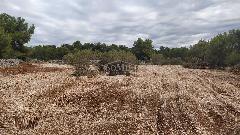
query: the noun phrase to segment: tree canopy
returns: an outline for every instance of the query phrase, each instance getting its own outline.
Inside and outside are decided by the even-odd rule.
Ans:
[[[152,46],[153,41],[149,39],[144,40],[140,38],[138,38],[138,40],[134,42],[133,46],[132,51],[136,56],[139,60],[144,60],[142,61],[150,60],[151,56],[153,52],[153,44]]]
[[[1,41],[6,43],[1,43],[1,52],[5,51],[5,53],[10,53],[11,51],[9,50],[13,49],[11,50],[23,53],[22,52],[26,51],[24,45],[24,44],[29,42],[33,33],[34,33],[35,26],[33,25],[29,26],[27,22],[26,23],[24,18],[11,16],[5,13],[1,13],[3,14],[0,14],[0,27],[1,39],[6,39]],[[10,42],[10,44],[9,44],[9,40]],[[4,49],[8,49],[6,50]],[[3,56],[3,53],[2,54]]]

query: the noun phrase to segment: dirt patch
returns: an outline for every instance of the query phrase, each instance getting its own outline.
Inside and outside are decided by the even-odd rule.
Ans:
[[[29,63],[20,63],[22,64],[17,65],[19,66],[13,67],[0,68],[0,73],[2,73],[4,75],[12,75],[23,74],[30,73],[45,72],[49,72],[62,71],[65,69],[53,67],[42,67],[38,65],[36,65]]]

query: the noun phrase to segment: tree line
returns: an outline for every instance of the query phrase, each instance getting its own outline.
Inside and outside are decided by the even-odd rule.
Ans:
[[[133,44],[132,48],[127,47],[123,45],[115,45],[117,44],[108,45],[104,43],[81,43],[80,41],[76,41],[72,44],[64,44],[59,47],[55,45],[42,45],[31,47],[23,46],[30,41],[31,37],[34,33],[35,26],[27,24],[24,19],[20,17],[17,18],[4,13],[0,15],[0,58],[19,58],[25,60],[29,59],[48,60],[59,60],[66,59],[69,61],[73,61],[81,58],[86,59],[82,57],[83,55],[92,59],[109,59],[105,61],[114,60],[122,60],[139,62],[139,61],[147,63],[162,65],[167,64],[178,64],[193,68],[218,68],[240,64],[240,30],[231,30],[225,33],[219,34],[208,41],[204,40],[201,40],[196,44],[189,47],[173,48],[166,47],[162,46],[156,49],[153,45],[153,41],[150,39],[145,39],[138,38]]]

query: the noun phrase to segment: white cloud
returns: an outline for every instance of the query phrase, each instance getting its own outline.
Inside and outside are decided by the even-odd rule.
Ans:
[[[55,44],[59,45],[63,43],[71,43],[77,40],[84,42],[100,42],[123,44],[131,46],[138,37],[146,38],[150,38],[154,40],[155,47],[159,47],[161,45],[172,47],[181,46],[187,46],[195,43],[201,39],[208,39],[217,34],[231,29],[240,27],[240,16],[239,11],[240,5],[239,0],[210,0],[206,1],[198,0],[170,0],[130,0],[67,0],[50,1],[48,0],[1,0],[0,7],[0,11],[1,13],[5,12],[11,15],[26,18],[27,22],[32,23],[36,25],[35,33],[30,43],[35,45],[40,44]]]

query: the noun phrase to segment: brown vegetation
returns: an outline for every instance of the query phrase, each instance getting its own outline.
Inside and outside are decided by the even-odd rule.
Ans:
[[[12,74],[10,75],[22,74],[29,73],[44,72],[49,72],[62,71],[62,69],[61,68],[51,67],[42,67],[38,65],[36,65],[29,63],[22,63],[17,66],[13,67],[0,68],[0,73],[4,74],[2,75],[7,75]]]
[[[192,69],[186,69],[179,66],[140,66],[138,72],[133,76],[100,76],[93,78],[81,77],[77,79],[71,75],[73,69],[62,69],[65,71],[47,72],[41,72],[26,74],[22,74],[15,76],[6,76],[0,78],[0,114],[0,133],[3,134],[101,134],[158,134],[175,135],[182,134],[197,135],[201,134],[206,135],[238,135],[240,131],[240,77],[233,74],[221,71],[216,71]]]

